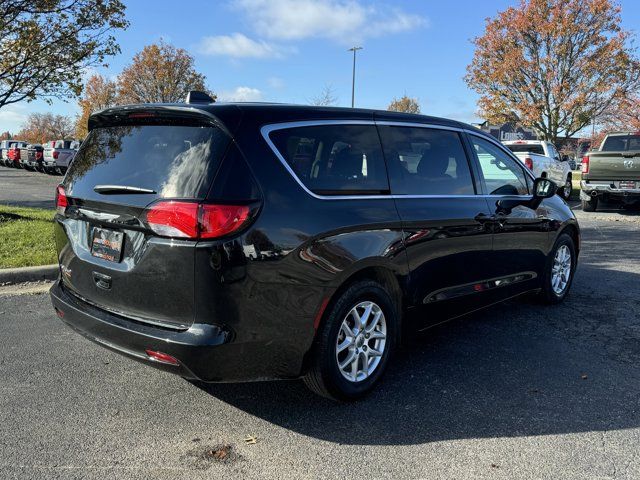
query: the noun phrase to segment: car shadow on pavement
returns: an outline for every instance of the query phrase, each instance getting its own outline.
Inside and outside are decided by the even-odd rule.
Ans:
[[[299,381],[196,385],[216,398],[266,421],[301,434],[335,443],[373,445],[414,444],[454,439],[543,435],[631,428],[640,427],[640,304],[640,253],[634,247],[633,233],[637,238],[638,230],[627,227],[629,232],[586,232],[592,240],[583,254],[570,297],[560,306],[541,306],[531,296],[514,300],[434,328],[415,338],[397,354],[379,388],[361,402],[337,403],[314,395]],[[613,257],[635,265],[635,271],[623,271],[603,261],[594,253],[609,251]]]

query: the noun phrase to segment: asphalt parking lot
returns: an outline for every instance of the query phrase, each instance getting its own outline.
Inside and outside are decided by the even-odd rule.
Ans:
[[[47,294],[0,295],[0,478],[332,478],[557,478],[640,478],[640,368],[640,215],[614,209],[593,214],[577,212],[583,231],[583,248],[578,272],[569,298],[563,305],[543,308],[530,299],[516,300],[433,329],[398,353],[381,388],[361,403],[336,404],[310,394],[299,381],[199,386],[144,366],[92,344],[63,325],[53,313]],[[256,443],[244,442],[249,435]]]
[[[9,204],[27,207],[50,208],[54,208],[55,187],[61,182],[63,177],[59,176],[54,176],[41,173],[12,168],[0,167],[0,204]]]

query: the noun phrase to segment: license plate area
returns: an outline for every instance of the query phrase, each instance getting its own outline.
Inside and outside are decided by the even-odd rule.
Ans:
[[[636,182],[634,181],[620,181],[619,184],[619,188],[622,189],[636,189]]]
[[[113,262],[120,262],[122,256],[124,236],[124,233],[115,230],[102,228],[98,227],[94,227],[92,233],[91,250],[91,254],[96,257]]]

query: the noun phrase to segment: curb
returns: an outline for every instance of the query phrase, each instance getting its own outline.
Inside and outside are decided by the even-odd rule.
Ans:
[[[13,284],[27,282],[47,280],[54,280],[58,277],[59,269],[59,265],[55,264],[53,265],[49,265],[30,267],[4,269],[0,269],[0,284]]]

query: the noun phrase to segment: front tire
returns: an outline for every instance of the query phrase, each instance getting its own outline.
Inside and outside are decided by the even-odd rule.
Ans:
[[[361,398],[375,388],[382,377],[394,348],[398,324],[398,315],[397,308],[390,294],[377,282],[366,280],[351,284],[327,310],[324,321],[319,330],[313,348],[310,368],[303,379],[308,388],[318,394],[334,400],[351,401]]]
[[[547,260],[543,277],[543,285],[540,293],[540,297],[543,302],[547,304],[557,304],[562,302],[569,292],[575,272],[577,261],[576,251],[574,241],[570,235],[563,233],[558,238]]]
[[[595,212],[597,208],[598,202],[598,198],[596,197],[590,197],[590,199],[588,200],[581,200],[581,202],[582,210],[586,212]]]

